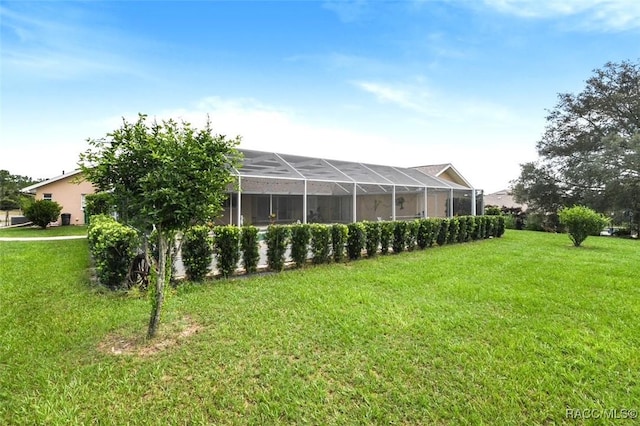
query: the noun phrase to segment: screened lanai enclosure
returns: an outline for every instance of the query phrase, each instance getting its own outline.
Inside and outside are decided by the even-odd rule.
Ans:
[[[406,220],[427,217],[446,217],[482,214],[482,198],[475,188],[431,175],[419,168],[403,168],[240,149],[244,157],[241,167],[233,171],[237,181],[228,187],[228,196],[222,216],[218,219],[218,223],[223,224],[266,226],[270,224],[309,223],[348,223],[357,221]]]

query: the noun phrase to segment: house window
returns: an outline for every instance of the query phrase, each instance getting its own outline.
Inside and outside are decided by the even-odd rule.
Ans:
[[[81,194],[81,210],[84,211],[86,206],[86,194]]]
[[[44,193],[43,196],[43,200],[53,201],[53,197],[51,193]]]

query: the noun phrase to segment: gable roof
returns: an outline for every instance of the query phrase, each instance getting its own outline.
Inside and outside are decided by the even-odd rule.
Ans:
[[[445,164],[425,165],[424,166],[412,167],[426,174],[437,177],[443,179],[442,175],[449,174],[453,178],[453,182],[458,184],[470,188],[474,188],[450,162]]]
[[[78,169],[71,172],[60,175],[43,181],[21,189],[20,191],[24,193],[35,193],[35,190],[41,187],[45,186],[72,176],[78,175],[82,170]]]

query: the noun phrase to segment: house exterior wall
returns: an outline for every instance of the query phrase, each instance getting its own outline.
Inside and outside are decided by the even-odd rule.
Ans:
[[[450,194],[448,190],[427,190],[427,204],[428,208],[427,217],[447,217],[448,208],[447,205],[449,198]]]
[[[84,195],[95,193],[95,188],[89,181],[83,181],[77,184],[78,175],[75,174],[70,176],[40,187],[36,189],[35,200],[43,200],[45,194],[51,194],[51,200],[56,202],[62,206],[61,213],[67,213],[71,214],[70,225],[85,225],[83,198]],[[58,225],[62,224],[60,216],[57,221]]]

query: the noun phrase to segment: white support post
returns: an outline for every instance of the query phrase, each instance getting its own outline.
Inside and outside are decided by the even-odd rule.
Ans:
[[[303,223],[306,224],[308,219],[307,216],[307,181],[306,179],[302,182],[304,182],[303,199]]]
[[[454,204],[453,200],[454,194],[453,188],[450,189],[449,202],[449,217],[453,217],[454,216],[453,207],[454,209]]]
[[[426,186],[424,188],[424,212],[423,217],[426,218],[428,217],[428,190]]]
[[[242,218],[241,197],[241,178],[239,175],[238,179],[238,183],[237,202],[237,226],[240,227],[242,226]]]
[[[476,216],[477,215],[476,208],[476,196],[477,196],[475,188],[473,188],[471,194],[471,214],[472,216]]]
[[[396,188],[394,184],[392,187],[392,217],[392,221],[395,221],[396,219]]]
[[[357,220],[357,183],[354,183],[353,190],[353,200],[352,198],[353,203],[352,210],[352,216],[354,224]]]
[[[273,194],[269,194],[269,214],[270,216],[273,215]]]

